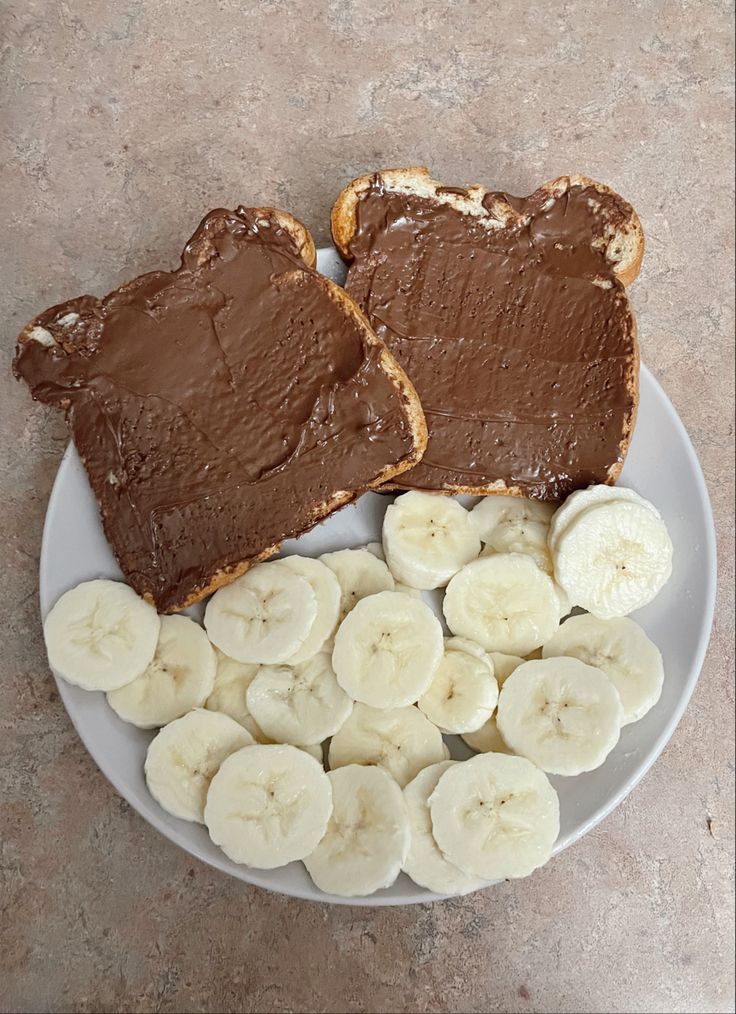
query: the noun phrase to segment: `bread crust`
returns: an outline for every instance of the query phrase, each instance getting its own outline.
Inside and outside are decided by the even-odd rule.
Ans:
[[[417,166],[382,170],[358,177],[349,183],[337,197],[331,212],[331,230],[335,245],[345,262],[351,264],[350,244],[357,228],[357,208],[362,197],[372,186],[381,185],[386,191],[410,194],[450,205],[460,212],[482,218],[495,217],[500,224],[513,220],[517,213],[505,202],[494,201],[492,216],[482,201],[491,192],[478,183],[463,188],[465,195],[445,190],[447,185],[433,178],[426,167]],[[557,198],[574,186],[590,187],[616,200],[619,212],[617,224],[611,223],[606,252],[607,259],[621,284],[627,288],[638,276],[644,256],[645,241],[640,219],[631,205],[609,187],[581,174],[573,174],[558,177],[541,185],[535,193],[545,192]],[[605,482],[613,485],[620,475],[633,434],[638,411],[640,356],[636,319],[629,304],[632,323],[631,339],[634,351],[627,368],[626,387],[632,402],[632,408],[625,419],[619,447],[619,460],[609,467]],[[431,491],[442,494],[492,495],[497,494],[524,497],[528,494],[518,486],[507,486],[503,480],[496,480],[480,486],[447,485]],[[388,491],[405,489],[402,485],[388,480],[383,488]]]

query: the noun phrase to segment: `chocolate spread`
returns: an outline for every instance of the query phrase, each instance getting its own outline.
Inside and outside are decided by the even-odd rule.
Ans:
[[[401,488],[439,489],[486,486],[497,479],[534,497],[556,500],[578,487],[605,480],[624,453],[623,438],[633,420],[638,379],[635,328],[626,293],[606,257],[607,231],[625,218],[620,199],[589,187],[573,186],[554,201],[546,190],[521,199],[498,193],[484,195],[487,218],[462,213],[447,202],[384,190],[379,175],[357,204],[357,228],[348,250],[350,265],[346,287],[409,375],[420,397],[429,428],[429,443],[423,459],[396,481]],[[442,187],[437,194],[467,194],[459,188]]]
[[[343,503],[413,451],[414,443],[403,398],[378,365],[381,346],[368,346],[354,319],[328,294],[327,281],[304,265],[289,234],[263,211],[211,211],[185,248],[179,270],[142,275],[100,300],[86,295],[46,311],[23,331],[13,368],[39,400],[62,408],[99,503],[105,532],[127,580],[161,610],[173,611],[196,597],[218,571],[228,570],[308,528],[327,513],[323,506],[341,490]]]

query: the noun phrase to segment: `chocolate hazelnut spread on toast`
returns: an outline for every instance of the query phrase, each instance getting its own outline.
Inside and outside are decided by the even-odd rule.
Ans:
[[[182,608],[232,578],[370,486],[388,478],[419,459],[424,423],[411,385],[344,292],[306,265],[287,219],[309,236],[290,216],[268,210],[240,208],[236,211],[216,210],[207,215],[184,250],[178,270],[146,274],[127,283],[101,300],[86,295],[45,311],[21,332],[13,370],[28,383],[34,398],[62,409],[97,498],[107,538],[129,583],[163,612]]]
[[[429,431],[428,447],[421,461],[391,486],[455,492],[512,492],[554,501],[587,484],[613,481],[620,470],[634,423],[638,392],[638,350],[634,317],[616,267],[616,231],[639,219],[619,196],[591,181],[576,184],[564,177],[524,198],[472,188],[443,187],[418,170],[386,171],[386,177],[400,177],[393,188],[379,174],[353,182],[354,208],[339,199],[333,212],[333,232],[349,267],[346,287],[407,373],[421,399]],[[344,220],[351,221],[341,244],[335,224]]]

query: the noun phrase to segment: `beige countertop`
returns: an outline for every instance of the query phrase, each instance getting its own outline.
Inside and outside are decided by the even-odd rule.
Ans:
[[[0,140],[3,183],[0,479],[3,503],[0,734],[0,1009],[35,1011],[733,1011],[733,379],[731,5],[720,0],[513,3],[458,0],[450,6],[430,0],[263,0],[256,2],[9,0],[2,20]],[[80,292],[102,294],[132,274],[171,263],[204,211],[217,205],[275,204],[293,211],[325,243],[331,200],[349,177],[372,168],[419,162],[449,183],[481,182],[519,194],[568,171],[588,173],[620,190],[640,211],[649,243],[643,271],[632,291],[645,361],[664,386],[692,436],[707,478],[719,532],[720,594],[709,655],[690,707],[667,749],[640,786],[600,827],[529,880],[446,903],[392,910],[324,907],[266,894],[205,867],[156,834],[108,785],[80,744],[45,665],[37,605],[37,567],[44,511],[66,436],[63,422],[10,378],[14,335],[34,312]]]

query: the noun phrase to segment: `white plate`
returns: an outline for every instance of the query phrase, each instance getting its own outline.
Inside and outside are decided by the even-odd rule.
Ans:
[[[619,744],[599,770],[573,778],[552,778],[561,800],[561,833],[554,852],[560,852],[595,826],[625,798],[660,754],[681,717],[697,680],[708,642],[714,606],[716,560],[712,514],[702,473],[690,440],[671,403],[647,369],[642,366],[640,415],[621,481],[654,502],[666,520],[675,548],[673,576],[657,599],[636,617],[663,652],[666,675],[662,699],[642,721],[624,728]],[[121,795],[163,835],[203,861],[249,883],[299,898],[345,903],[316,890],[301,863],[271,871],[252,870],[232,863],[209,839],[205,828],[168,816],[148,794],[143,777],[143,758],[151,735],[122,722],[107,705],[102,693],[89,693],[58,680],[59,693],[82,740],[99,767]],[[61,463],[47,509],[40,563],[40,598],[43,617],[63,591],[83,581],[102,576],[113,578],[121,576],[101,529],[96,503],[75,450],[70,445]],[[381,519],[388,498],[369,493],[298,540],[285,544],[284,551],[313,555],[343,547],[355,547],[380,538]],[[349,904],[382,905],[432,901],[438,897],[402,876],[393,886],[365,899],[350,899]],[[320,250],[317,266],[340,281],[344,270],[334,249]]]

